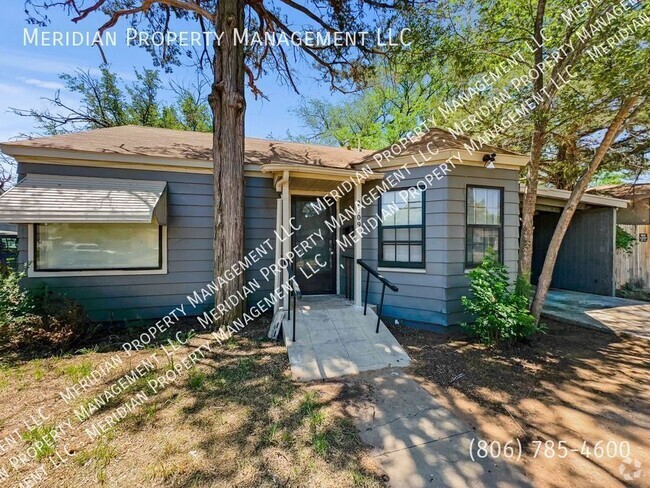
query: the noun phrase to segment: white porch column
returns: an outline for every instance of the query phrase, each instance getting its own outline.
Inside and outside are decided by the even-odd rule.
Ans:
[[[275,250],[275,262],[276,266],[279,266],[279,262],[282,255],[282,243],[280,239],[282,230],[283,202],[283,198],[278,197],[276,201],[276,227]],[[282,275],[280,271],[276,271],[274,274],[274,290],[278,290],[281,285],[282,279]],[[276,301],[274,308],[275,313],[280,307],[280,303]]]
[[[355,232],[357,236],[357,240],[354,244],[354,258],[353,262],[354,276],[354,304],[361,307],[362,301],[362,291],[361,287],[362,277],[362,268],[357,264],[356,260],[362,258],[362,240],[361,236],[362,216],[361,208],[362,186],[361,184],[356,184],[354,190],[355,208],[360,209],[356,214],[355,219]]]
[[[283,230],[282,228],[283,247],[282,256],[284,257],[288,255],[291,247],[291,238],[287,236],[291,231],[290,218],[291,220],[291,207],[290,186],[289,171],[283,171],[283,179],[285,182],[282,189],[282,211],[283,215],[282,220]],[[284,311],[288,310],[289,302],[289,297],[288,294],[284,296],[283,305]],[[284,267],[282,283],[287,283],[289,278],[288,273],[288,269]]]
[[[336,228],[336,241],[335,246],[336,266],[336,270],[335,274],[336,278],[336,294],[339,295],[341,294],[341,272],[342,266],[340,252],[340,246],[339,246],[341,235],[341,230],[339,224]],[[340,199],[336,198],[336,217],[340,216]]]

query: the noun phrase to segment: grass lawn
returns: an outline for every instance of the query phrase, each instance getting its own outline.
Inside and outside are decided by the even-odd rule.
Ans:
[[[31,478],[24,486],[206,486],[229,487],[385,486],[381,471],[373,461],[348,416],[349,406],[364,397],[364,385],[344,380],[305,385],[291,381],[285,348],[265,339],[267,323],[260,320],[221,346],[211,343],[212,350],[163,388],[150,384],[178,367],[191,348],[208,341],[206,336],[194,336],[187,344],[164,342],[168,351],[176,347],[173,357],[168,359],[158,344],[130,355],[120,350],[121,344],[138,334],[135,327],[131,337],[107,336],[90,350],[82,350],[73,355],[28,360],[5,355],[0,371],[0,479],[5,468],[12,484]],[[414,361],[407,371],[444,405],[465,418],[477,430],[477,437],[503,444],[518,438],[523,446],[522,458],[509,460],[520,466],[537,487],[624,486],[619,470],[623,460],[618,452],[607,455],[607,443],[629,443],[631,457],[642,462],[642,476],[626,485],[650,486],[650,382],[650,349],[646,341],[626,339],[558,323],[549,323],[549,332],[513,349],[488,349],[470,340],[395,326],[390,328]],[[86,418],[78,419],[72,412],[86,406],[154,352],[164,358]],[[121,363],[67,404],[58,393],[91,373],[117,354]],[[121,421],[93,439],[85,431],[99,420],[115,416],[124,411]],[[123,409],[140,390],[148,399],[131,410]],[[9,462],[25,451],[31,456],[14,470]],[[541,448],[535,456],[536,442],[554,442],[555,454]],[[559,453],[559,441],[578,452]],[[44,419],[37,423],[39,409]],[[66,419],[74,420],[65,428]]]
[[[0,423],[0,469],[6,468],[13,485],[31,476],[35,486],[220,486],[227,487],[294,486],[382,486],[381,474],[370,459],[343,407],[347,401],[359,394],[350,386],[338,382],[309,386],[293,382],[289,376],[286,349],[264,339],[268,324],[261,320],[221,346],[212,344],[212,352],[179,375],[174,382],[155,392],[147,383],[177,366],[190,349],[177,342],[173,360],[167,359],[158,344],[128,356],[118,348],[128,337],[108,337],[94,349],[67,356],[25,360],[5,356],[0,372],[0,406],[3,413]],[[125,373],[157,350],[165,359],[82,422],[73,415],[73,410],[86,406]],[[58,393],[95,370],[116,354],[123,360],[119,367],[107,373],[98,383],[67,405]],[[138,391],[144,391],[149,399],[128,412],[121,421],[93,440],[85,431],[96,420],[117,414]],[[32,456],[14,470],[8,462],[20,452],[31,452]],[[52,433],[68,418],[75,419],[54,442]],[[44,420],[38,426],[28,418],[40,408]],[[205,341],[205,336],[196,336],[189,342],[195,345]]]
[[[547,321],[549,332],[536,338],[528,345],[522,345],[510,350],[489,350],[468,340],[400,327],[390,327],[398,341],[405,347],[413,362],[408,371],[435,397],[469,421],[483,439],[500,441],[501,445],[516,438],[521,440],[524,451],[519,463],[529,478],[539,487],[587,487],[650,486],[650,343],[639,339],[622,339],[604,333]],[[623,459],[610,443],[611,459],[606,452],[608,441],[616,443],[629,442],[631,457],[642,463],[642,477],[624,483],[619,470]],[[542,448],[536,457],[536,441],[553,441],[555,452]],[[579,452],[558,450],[558,441],[565,441],[568,450],[575,449]],[[590,452],[583,450],[585,441]]]

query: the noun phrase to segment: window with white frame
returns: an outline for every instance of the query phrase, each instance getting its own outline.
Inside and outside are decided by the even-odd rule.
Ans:
[[[425,264],[424,258],[425,254],[424,245],[425,232],[424,225],[424,198],[425,192],[408,192],[408,196],[404,199],[406,191],[401,190],[389,191],[381,195],[380,202],[382,213],[385,217],[379,228],[379,266],[414,268],[423,268]]]
[[[34,271],[89,271],[112,270],[160,270],[163,265],[163,228],[154,220],[151,224],[135,223],[51,223],[34,225]]]
[[[472,186],[467,186],[466,235],[466,267],[471,268],[480,264],[489,248],[493,249],[502,263],[503,259],[502,255],[503,229],[503,188]]]

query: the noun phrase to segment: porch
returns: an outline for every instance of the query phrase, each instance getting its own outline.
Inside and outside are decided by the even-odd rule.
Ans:
[[[278,194],[276,213],[276,289],[283,283],[291,282],[300,299],[285,294],[283,303],[276,306],[276,316],[281,317],[283,334],[289,357],[293,378],[302,381],[325,379],[393,366],[407,366],[410,361],[403,349],[370,306],[362,307],[362,274],[363,268],[376,279],[383,283],[383,289],[399,290],[375,270],[368,270],[367,265],[360,263],[362,256],[362,233],[354,241],[354,245],[342,245],[342,236],[352,234],[361,223],[360,206],[362,195],[362,185],[369,180],[380,180],[384,175],[370,172],[360,172],[346,168],[301,167],[293,165],[265,165],[261,170],[273,174],[275,187]]]
[[[347,247],[341,244],[343,235],[355,232],[361,225],[361,214],[354,209],[361,208],[362,185],[370,180],[382,180],[383,174],[364,171],[358,171],[342,166],[338,168],[289,164],[269,164],[262,166],[262,171],[272,175],[278,197],[276,201],[275,260],[277,267],[274,290],[290,280],[287,262],[292,265],[295,271],[294,278],[305,295],[340,295],[345,293],[358,307],[361,303],[361,268],[348,263],[362,258],[362,237],[360,233],[353,244]],[[282,304],[278,304],[275,311],[289,309],[288,296],[284,297]],[[346,218],[339,218],[345,212]]]
[[[404,367],[410,364],[409,357],[395,338],[382,322],[378,323],[380,331],[376,332],[377,316],[369,305],[365,316],[363,307],[356,306],[350,301],[343,297],[332,295],[304,296],[297,302],[296,309],[291,311],[291,317],[285,314],[283,323],[284,339],[288,352],[292,375],[296,380],[303,381],[322,380],[345,375],[357,374],[362,371],[377,370],[393,366]],[[295,343],[292,339],[293,323],[295,313]]]

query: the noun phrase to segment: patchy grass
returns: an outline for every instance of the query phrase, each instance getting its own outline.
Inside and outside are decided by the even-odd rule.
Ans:
[[[321,487],[384,486],[380,474],[347,417],[345,405],[356,394],[348,384],[335,382],[307,385],[291,381],[285,348],[263,338],[269,325],[264,319],[222,344],[212,344],[212,351],[186,367],[181,366],[189,351],[208,340],[209,335],[190,337],[190,345],[176,344],[179,349],[169,361],[162,352],[156,370],[147,372],[113,393],[106,403],[82,422],[72,415],[73,424],[57,442],[58,447],[66,445],[73,454],[69,461],[54,470],[48,466],[44,486],[85,486],[89,484],[113,486],[227,487],[317,486]],[[34,444],[82,405],[86,407],[140,362],[158,350],[157,345],[126,355],[120,345],[131,337],[122,333],[65,357],[36,360],[16,360],[0,369],[0,401],[4,422],[0,424],[0,440],[15,430],[23,431],[25,415],[41,406],[50,417],[47,428],[27,433],[25,446]],[[116,353],[123,359],[123,368],[117,368],[67,404],[58,393],[91,372],[94,365],[102,364]],[[100,421],[120,413],[125,413],[116,425],[92,440],[85,431]],[[10,483],[15,484],[35,470],[39,463],[33,461],[16,471],[10,470]],[[123,409],[140,392],[146,393],[147,401],[128,411]],[[152,383],[173,375],[175,368],[182,370],[175,379],[163,387],[152,387]],[[131,332],[137,336],[144,324],[131,324]],[[187,335],[196,322],[187,321]],[[42,453],[43,460],[53,452]]]
[[[617,297],[629,299],[633,300],[646,301],[650,302],[650,289],[638,287],[630,285],[625,285],[616,291],[616,295]]]
[[[82,359],[81,361],[70,364],[62,369],[65,376],[66,376],[74,383],[87,376],[91,373],[93,369],[93,365],[91,361]],[[83,355],[79,356],[83,358]]]
[[[194,369],[189,372],[188,383],[188,387],[193,390],[200,390],[203,386],[208,376],[204,372],[199,370]]]
[[[106,470],[111,461],[117,457],[118,451],[116,447],[110,444],[113,436],[109,434],[100,438],[95,446],[91,449],[80,452],[75,455],[74,460],[76,465],[83,468],[91,465],[95,472],[97,482],[104,484],[108,481],[107,477]]]
[[[28,443],[31,447],[35,449],[37,460],[41,460],[54,454],[56,450],[56,441],[52,436],[55,428],[51,425],[42,425],[40,426],[31,428],[21,435],[22,439]]]

